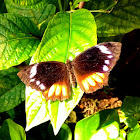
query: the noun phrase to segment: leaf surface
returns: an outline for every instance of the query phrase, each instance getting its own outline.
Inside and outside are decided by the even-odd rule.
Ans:
[[[10,119],[8,119],[4,121],[0,129],[0,139],[3,140],[26,140],[26,135],[24,130],[23,127],[17,124],[13,121]]]
[[[18,105],[23,101],[25,100],[25,86],[20,80],[17,76],[17,73],[19,70],[15,68],[11,68],[9,69],[0,71],[0,112],[4,112],[13,108]]]
[[[17,65],[31,57],[37,48],[38,45],[40,41],[37,37],[37,36],[41,36],[41,34],[39,30],[37,28],[35,24],[27,18],[9,13],[7,14],[0,15],[0,70],[2,69],[6,69],[12,66]]]
[[[48,107],[50,119],[53,127],[54,134],[56,135],[59,131],[62,125],[69,115],[70,113],[78,103],[83,95],[83,93],[80,88],[79,85],[77,88],[73,88],[72,94],[70,99],[66,100],[62,102],[58,101],[52,102],[53,101],[48,101]]]
[[[72,133],[68,125],[64,123],[61,128],[59,132],[56,136],[54,135],[52,125],[51,124],[49,125],[47,133],[48,133],[48,139],[55,140],[72,140]]]
[[[56,11],[56,7],[52,4],[48,4],[43,6],[36,7],[34,8],[24,7],[21,5],[15,5],[15,4],[8,1],[6,1],[6,6],[9,13],[13,13],[21,15],[25,17],[27,17],[31,20],[37,25],[40,27],[42,24],[46,24],[44,25],[48,24],[49,20],[53,17]]]
[[[138,0],[119,0],[117,4],[115,6],[115,1],[113,0],[109,1],[111,0],[104,1],[92,0],[89,3],[88,1],[86,8],[94,10],[111,10],[112,7],[114,9],[110,12],[112,13],[99,13],[95,15],[95,17],[97,25],[97,32],[99,37],[115,36],[120,34],[124,34],[133,30],[134,29],[140,28],[140,7],[140,1]]]
[[[83,9],[80,9],[73,13],[60,12],[56,14],[56,15],[49,23],[41,42],[39,46],[32,59],[32,64],[33,62],[48,61],[57,61],[64,62],[68,59],[72,60],[76,55],[84,50],[97,44],[96,25],[94,18],[91,13],[87,10]]]
[[[130,140],[138,140],[140,137],[140,128],[136,128],[138,129],[135,129],[129,132],[128,135],[127,139]]]
[[[112,109],[113,110],[104,110],[97,113],[96,114],[84,119],[77,122],[75,129],[75,140],[81,140],[90,139],[97,140],[101,139],[103,140],[110,139],[114,139],[118,137],[119,135],[119,121],[118,112],[116,110]]]
[[[26,7],[31,8],[40,7],[44,5],[45,7],[51,0],[46,0],[48,1],[44,0],[4,0],[7,2],[5,3],[10,3],[10,4],[15,6],[16,7]],[[53,1],[55,0],[52,0]]]
[[[140,118],[140,98],[138,97],[136,97],[126,96],[123,102],[121,109],[124,113],[127,118],[126,120],[126,124],[131,128],[134,128],[138,122],[138,121]]]
[[[26,131],[30,130],[31,128],[36,126],[49,120],[50,119],[47,106],[48,103],[46,101],[44,97],[42,97],[42,93],[31,89],[30,87],[26,87],[26,100],[25,104],[26,118]]]

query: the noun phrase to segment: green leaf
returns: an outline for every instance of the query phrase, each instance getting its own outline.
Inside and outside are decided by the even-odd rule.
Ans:
[[[3,14],[5,15],[0,15],[0,70],[2,69],[6,69],[12,66],[17,65],[31,57],[35,51],[40,41],[37,37],[37,36],[41,36],[41,34],[39,30],[37,28],[35,24],[27,18],[20,16],[12,14]]]
[[[0,0],[0,13],[6,13],[7,11],[5,5],[4,0]]]
[[[6,3],[10,3],[10,4],[15,6],[16,7],[25,7],[32,8],[30,7],[34,8],[44,6],[45,6],[52,0],[5,0]]]
[[[45,101],[47,100],[43,97],[42,98],[42,93],[32,89],[30,87],[26,87],[26,101],[25,103],[26,107],[25,105],[26,113],[26,131],[30,130],[31,128],[36,126],[49,120],[50,119],[47,106],[49,104]]]
[[[82,92],[79,86],[77,88],[73,88],[72,94],[70,99],[63,101],[64,102],[56,101],[54,102],[49,100],[48,103],[48,107],[50,119],[53,127],[54,134],[56,135],[59,131],[59,130],[64,122],[66,120],[70,113],[78,103],[83,95],[83,90]]]
[[[24,7],[20,5],[16,5],[13,3],[8,2],[10,1],[6,1],[6,5],[8,12],[19,14],[23,16],[27,17],[31,20],[37,25],[42,26],[38,24],[40,24],[46,22],[48,23],[49,21],[54,15],[56,11],[56,7],[54,5],[50,4],[49,4],[42,6],[33,8],[25,7]]]
[[[12,109],[10,110],[9,110],[6,112],[10,117],[13,121],[15,117],[15,111],[16,110]]]
[[[140,98],[138,97],[136,97],[126,96],[123,102],[121,109],[125,114],[126,117],[132,116],[133,115],[140,114]]]
[[[47,133],[48,133],[48,139],[53,140],[72,140],[72,133],[68,125],[64,123],[61,128],[59,132],[56,136],[54,135],[52,125],[51,124],[49,125]]]
[[[42,40],[37,50],[32,58],[31,64],[32,63],[34,63],[42,61],[59,61],[64,62],[68,59],[72,60],[74,57],[82,51],[96,44],[97,42],[96,29],[96,25],[94,19],[94,18],[91,13],[87,10],[82,9],[80,10],[75,11],[77,12],[71,13],[61,12],[57,14],[56,15],[49,23]],[[46,112],[50,117],[51,122],[54,130],[55,136],[70,113],[76,105],[77,105],[83,94],[83,93],[79,87],[79,85],[77,88],[73,88],[71,98],[62,102],[58,101],[54,102],[50,101],[48,101],[48,106],[46,107]],[[40,95],[38,99],[35,100],[46,100]],[[27,111],[27,117],[28,115],[28,110],[31,106],[27,107],[26,105]],[[27,99],[29,98],[30,94],[30,90],[28,95],[27,93]],[[37,92],[35,92],[38,96],[40,93],[36,91]],[[39,106],[43,105],[43,101]],[[48,113],[47,111],[48,109],[49,111]]]
[[[64,62],[68,59],[72,60],[77,54],[92,46],[96,45],[97,43],[96,24],[93,16],[89,11],[84,9],[80,9],[73,13],[60,12],[56,14],[56,16],[50,21],[39,46],[32,59],[32,63],[34,63],[42,61],[57,61]]]
[[[133,128],[137,125],[138,121],[138,118],[134,116],[129,116],[128,119],[127,117],[125,121],[124,121],[127,126],[131,128]]]
[[[87,5],[87,8],[94,10],[94,9],[98,9],[98,10],[102,9],[106,10],[110,10],[112,6],[114,7],[111,13],[100,13],[97,15],[96,13],[95,20],[96,18],[97,28],[97,32],[99,37],[115,36],[120,34],[124,34],[133,30],[134,29],[140,28],[140,7],[140,1],[138,0],[119,0],[117,4],[116,5],[111,2],[114,2],[109,0],[105,1],[93,0],[89,2],[88,1],[89,8]]]
[[[21,8],[25,9],[23,8],[28,8],[31,9],[29,8],[36,9],[41,7],[45,7],[49,4],[52,4],[56,6],[59,11],[59,9],[58,0],[15,0],[17,1],[13,0],[5,0],[5,3],[9,3],[9,5],[13,6],[11,7],[18,9],[16,8],[23,9]]]
[[[136,97],[126,96],[123,102],[121,109],[124,113],[126,117],[129,117],[126,119],[126,123],[129,127],[134,128],[138,122],[138,119],[140,119],[140,98],[138,97]]]
[[[109,0],[103,1],[104,0],[99,1],[95,0],[90,0],[90,1],[85,3],[84,7],[90,10],[109,10],[117,3],[113,0]],[[94,12],[92,13],[96,16],[100,14],[97,12],[98,13]]]
[[[118,137],[114,140],[126,140],[126,132],[122,129],[120,129],[120,133],[119,137]]]
[[[13,121],[10,119],[8,119],[4,121],[0,129],[0,140],[26,140],[26,135],[24,130],[23,127],[17,124]]]
[[[127,138],[127,140],[139,140],[140,136],[140,128],[136,128],[138,129],[135,129],[129,132]]]
[[[15,68],[11,68],[9,69],[0,71],[0,112],[4,112],[9,110],[20,104],[21,102],[25,100],[25,86],[20,80],[17,76],[17,73],[19,70]]]
[[[103,140],[110,139],[114,139],[118,137],[119,135],[119,118],[117,110],[111,109],[113,110],[104,110],[97,113],[96,114],[82,120],[78,122],[77,122],[75,130],[75,140],[85,140],[92,139],[97,140],[101,139]]]

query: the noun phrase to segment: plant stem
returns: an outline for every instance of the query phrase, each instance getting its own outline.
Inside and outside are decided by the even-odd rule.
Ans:
[[[105,11],[109,11],[108,13],[109,13],[113,10],[114,6],[118,3],[118,0],[114,0],[114,3],[105,9]],[[95,18],[95,19],[101,15],[101,13],[100,13],[96,15]],[[109,10],[109,9],[110,9],[111,10]]]
[[[128,130],[128,126],[126,125],[123,129],[125,132],[127,128]]]
[[[62,6],[61,0],[58,0],[58,4],[59,4],[60,11],[63,11]]]
[[[92,13],[95,12],[106,13],[110,13],[111,11],[104,10],[100,9],[102,10],[90,10],[88,11]],[[75,10],[70,10],[72,11],[67,11],[67,13],[71,13],[77,11]]]

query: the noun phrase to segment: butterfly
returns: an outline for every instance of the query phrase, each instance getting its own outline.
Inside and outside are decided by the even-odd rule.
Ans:
[[[74,61],[67,60],[66,63],[56,61],[52,61],[42,62],[30,65],[24,68],[17,74],[23,83],[38,91],[41,91],[46,99],[47,100],[51,99],[53,101],[58,100],[62,101],[70,98],[70,97],[72,90],[72,84],[75,88],[77,84],[78,84],[83,92],[88,93],[92,93],[101,88],[105,85],[108,85],[108,79],[110,71],[112,70],[120,56],[121,48],[122,44],[118,42],[105,42],[96,45],[84,51],[78,55],[72,60]]]

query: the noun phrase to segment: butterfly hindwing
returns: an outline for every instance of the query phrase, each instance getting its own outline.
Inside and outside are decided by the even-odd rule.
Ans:
[[[62,101],[63,100],[68,99],[71,91],[70,91],[71,89],[70,82],[67,70],[66,71],[66,66],[64,63],[60,62],[53,61],[49,61],[47,62],[43,62],[34,64],[26,67],[19,72],[18,75],[22,82],[34,89],[41,91],[46,99],[47,100],[51,99],[51,100],[55,101],[57,99]]]
[[[103,87],[105,84],[107,87],[108,83],[108,77],[109,73],[103,73],[95,72],[84,75],[83,76],[79,75],[75,72],[76,79],[78,84],[82,90],[86,93],[90,93],[94,92],[99,89]]]
[[[108,77],[109,73],[115,65],[117,61],[119,58],[121,50],[121,43],[117,42],[105,42],[107,43],[102,43],[92,47],[79,54],[72,62],[73,69],[77,82],[82,90],[86,93],[91,93],[97,90],[98,89],[102,88],[103,85],[107,85],[108,83]]]

